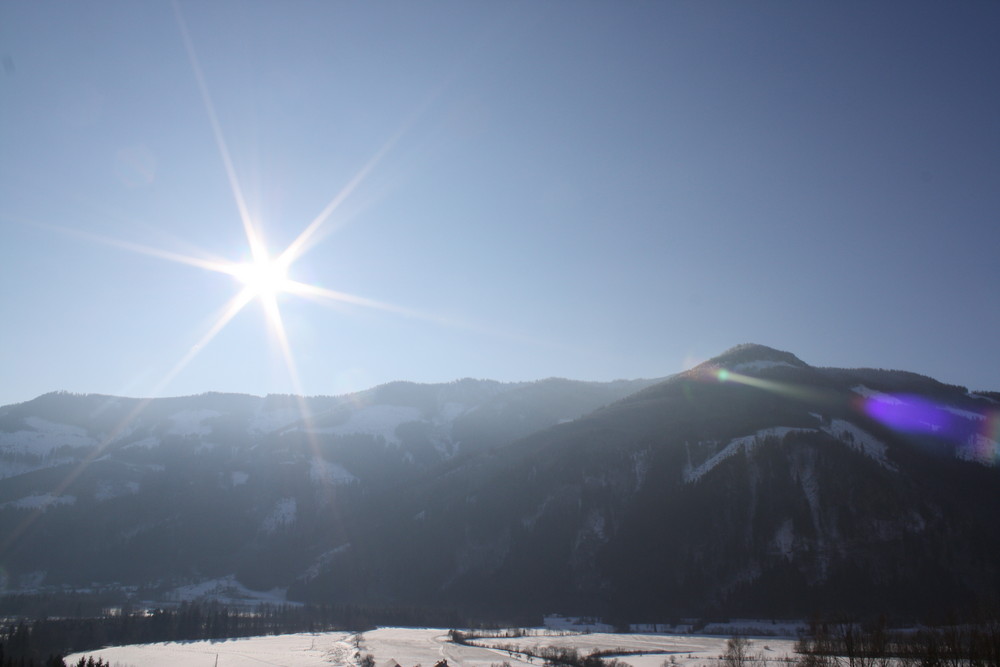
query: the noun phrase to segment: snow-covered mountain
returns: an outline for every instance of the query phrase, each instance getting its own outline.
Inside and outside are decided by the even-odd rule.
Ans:
[[[340,532],[314,532],[309,523],[345,505],[352,521],[366,517],[374,489],[405,487],[449,461],[467,459],[544,428],[572,420],[656,382],[643,380],[595,383],[553,379],[521,383],[466,379],[437,386],[398,382],[339,397],[254,396],[218,394],[148,400],[94,395],[48,394],[28,402],[0,408],[0,535],[1,591],[91,587],[93,583],[160,586],[155,594],[172,596],[175,583],[186,591],[205,583],[213,590],[215,580],[232,583],[234,573],[257,585],[288,584],[297,576],[306,579],[343,546]],[[50,555],[65,541],[84,546],[85,553],[69,557]],[[311,543],[287,547],[286,536],[300,531],[316,536]],[[289,564],[257,560],[289,548]]]
[[[6,591],[124,587],[139,600],[177,599],[193,593],[310,601],[451,606],[509,615],[563,611],[648,622],[691,613],[778,615],[854,609],[922,613],[974,601],[992,603],[1000,590],[998,551],[1000,393],[970,391],[902,371],[814,368],[788,353],[748,344],[667,380],[597,383],[554,380],[516,384],[466,380],[444,385],[395,383],[341,398],[254,397],[216,394],[154,401],[56,394],[0,409],[0,560],[7,572]]]

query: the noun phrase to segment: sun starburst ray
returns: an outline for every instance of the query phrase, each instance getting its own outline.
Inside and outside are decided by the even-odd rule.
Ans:
[[[290,265],[317,243],[320,238],[317,233],[337,209],[355,190],[391,149],[403,133],[402,129],[388,141],[381,148],[359,171],[346,186],[342,188],[281,254],[281,259]]]
[[[234,296],[223,307],[220,314],[213,324],[206,332],[188,351],[154,388],[154,395],[158,393],[191,362],[240,311],[253,299],[254,295],[250,289],[244,289]]]
[[[187,56],[193,70],[202,100],[211,126],[214,139],[224,165],[228,180],[250,248],[252,256],[257,259],[265,255],[265,250],[261,238],[250,214],[220,125],[196,51],[178,4],[175,0],[172,4]]]
[[[236,265],[221,258],[208,256],[203,258],[174,252],[164,249],[141,244],[56,225],[36,223],[40,226],[95,242],[158,258],[215,272],[232,274]]]

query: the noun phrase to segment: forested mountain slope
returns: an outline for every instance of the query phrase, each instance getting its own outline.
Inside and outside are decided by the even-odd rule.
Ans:
[[[916,614],[997,601],[1000,479],[996,464],[1000,395],[947,385],[904,371],[814,368],[789,353],[749,344],[666,380],[602,384],[553,380],[514,385],[466,380],[446,385],[390,384],[352,397],[304,399],[306,419],[296,398],[211,395],[151,401],[139,411],[136,399],[55,395],[0,409],[0,449],[6,478],[0,481],[0,532],[9,590],[46,586],[82,587],[93,582],[135,586],[136,599],[165,599],[184,583],[219,582],[245,597],[251,589],[291,600],[449,606],[500,615],[578,612],[634,621],[692,614],[799,615],[822,611],[881,611]]]

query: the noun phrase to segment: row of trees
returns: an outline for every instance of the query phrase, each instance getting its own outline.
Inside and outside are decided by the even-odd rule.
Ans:
[[[68,666],[62,656],[53,654],[44,659],[37,659],[33,657],[17,656],[10,656],[5,649],[4,644],[0,643],[0,667],[111,667],[110,663],[104,662],[102,658],[96,660],[92,657],[81,657],[78,662]]]
[[[804,667],[1000,667],[1000,619],[993,616],[969,621],[952,620],[944,625],[933,627],[921,627],[910,630],[889,630],[884,618],[868,623],[859,623],[850,621],[832,622],[814,622],[808,635],[803,637],[796,645],[796,651],[802,655],[800,662]]]

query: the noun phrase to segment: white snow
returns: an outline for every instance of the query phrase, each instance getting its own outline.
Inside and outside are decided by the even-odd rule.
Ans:
[[[310,478],[313,482],[325,484],[344,484],[356,481],[359,479],[342,466],[336,463],[330,462],[320,458],[313,458],[310,462]]]
[[[577,547],[589,534],[601,542],[605,542],[607,539],[605,528],[605,518],[602,512],[596,509],[592,509],[585,519],[584,524],[577,538]]]
[[[350,543],[345,543],[320,555],[299,578],[307,582],[317,577],[333,560],[338,555],[347,551],[351,545]]]
[[[106,481],[102,481],[98,483],[95,493],[95,499],[99,501],[109,500],[115,498],[138,493],[140,489],[140,483],[132,481],[121,484],[114,484]]]
[[[382,405],[375,405],[365,407],[351,413],[347,422],[335,426],[314,428],[310,430],[316,433],[342,435],[356,434],[369,435],[383,438],[387,443],[399,445],[400,441],[396,434],[396,430],[401,424],[422,420],[421,412],[416,408],[404,406]]]
[[[172,435],[185,436],[201,436],[208,435],[212,431],[211,427],[203,424],[202,422],[210,418],[221,416],[222,413],[214,410],[205,409],[193,410],[183,410],[170,416],[169,419],[172,423],[171,427],[167,432]]]
[[[761,649],[765,643],[771,649],[767,654],[768,659],[775,660],[794,655],[794,631],[792,627],[749,620],[738,625],[734,622],[725,630],[723,625],[710,626],[722,636],[647,634],[613,634],[599,627],[609,627],[591,620],[593,630],[584,634],[569,633],[558,625],[547,631],[533,632],[529,636],[478,640],[476,644],[481,647],[511,645],[526,649],[545,647],[575,648],[580,655],[586,655],[595,650],[618,651],[622,654],[642,651],[641,655],[621,655],[613,657],[635,667],[659,667],[672,655],[680,667],[692,667],[715,663],[719,655],[724,652],[727,639],[736,628],[757,630],[766,629],[787,639],[777,639],[770,636],[765,640],[752,640],[753,651]],[[504,652],[502,657],[513,665],[522,664],[523,654],[517,652],[512,656]],[[569,627],[578,631],[584,628],[578,625]]]
[[[300,410],[294,407],[265,410],[262,406],[257,408],[247,427],[248,432],[254,434],[270,433],[280,430],[293,424],[301,419],[302,415]]]
[[[746,362],[739,363],[731,367],[730,370],[736,372],[757,371],[777,367],[796,367],[786,361],[764,360],[755,360]]]
[[[986,421],[986,416],[980,413],[961,409],[950,406],[945,406],[944,409],[951,413],[969,420],[980,421]]]
[[[787,518],[777,530],[774,538],[774,542],[777,552],[786,558],[791,558],[793,552],[792,548],[794,543],[793,520]]]
[[[249,478],[249,474],[245,472],[241,471],[232,471],[231,474],[231,486],[238,486],[246,483]]]
[[[769,437],[776,437],[780,439],[789,433],[814,431],[816,429],[805,429],[793,427],[772,427],[760,430],[753,434],[733,439],[723,448],[704,462],[696,467],[686,466],[684,470],[684,481],[690,483],[696,481],[723,461],[741,451],[749,452],[760,440]]]
[[[650,449],[635,452],[630,456],[633,466],[633,473],[635,482],[634,491],[637,493],[644,483],[649,469]]]
[[[904,405],[904,401],[892,396],[867,387],[863,385],[858,385],[851,388],[852,391],[867,398],[872,398],[883,403],[893,405]]]
[[[166,594],[166,600],[179,601],[212,600],[232,605],[249,604],[262,602],[280,604],[286,603],[286,590],[277,588],[267,591],[254,591],[245,587],[237,581],[233,575],[225,577],[206,580],[176,588]]]
[[[41,464],[34,465],[20,462],[6,461],[0,460],[0,479],[4,479],[17,476],[45,466]]]
[[[464,404],[455,402],[447,402],[440,409],[438,420],[444,423],[449,423],[455,420],[462,414],[468,410],[468,406]]]
[[[685,466],[683,473],[684,481],[688,483],[695,482],[726,459],[742,451],[748,453],[760,442],[769,437],[783,438],[790,433],[824,432],[853,449],[871,458],[887,469],[894,471],[898,469],[886,456],[887,448],[885,444],[864,430],[845,420],[833,419],[829,425],[824,425],[818,428],[774,427],[763,429],[751,435],[735,438],[712,456],[696,467],[691,465],[690,460]]]
[[[149,436],[123,446],[123,449],[139,448],[150,449],[160,446],[161,442],[159,438],[154,436]]]
[[[870,457],[889,470],[897,470],[896,466],[887,459],[886,454],[887,448],[885,444],[867,432],[851,423],[840,419],[834,419],[829,426],[823,426],[822,430],[836,438],[850,447]]]
[[[0,460],[0,479],[13,477],[40,469],[54,467],[68,463],[75,463],[75,460],[70,458],[59,458],[55,459],[49,458],[49,459],[30,462],[22,461],[10,461]]]
[[[548,646],[576,648],[582,656],[597,650],[643,651],[643,655],[625,655],[617,658],[634,667],[660,667],[670,653],[681,667],[693,667],[714,662],[725,650],[726,641],[733,628],[744,626],[734,622],[718,628],[723,636],[684,635],[612,634],[597,632],[582,634],[538,630],[521,637],[477,640],[477,645],[462,646],[447,642],[447,630],[420,628],[381,628],[360,634],[360,652],[371,654],[378,666],[393,658],[402,666],[432,665],[444,658],[451,667],[486,667],[506,661],[513,667],[538,667],[541,661],[529,663],[521,653],[511,654],[497,647],[507,643],[534,650]],[[306,633],[225,640],[190,641],[116,647],[67,656],[67,665],[88,654],[114,664],[139,665],[146,667],[211,667],[217,664],[229,667],[259,667],[262,663],[290,667],[327,667],[332,664],[347,667],[354,664],[353,635],[345,632]],[[769,661],[794,657],[794,639],[769,637],[752,640],[751,650],[764,652]],[[794,637],[793,626],[763,624],[788,637]],[[762,628],[761,622],[747,622],[746,627]]]
[[[969,438],[967,447],[961,447],[956,449],[955,456],[960,459],[980,463],[984,465],[992,465],[1000,459],[1000,443],[988,437],[981,434],[975,434]]]
[[[85,429],[75,426],[53,422],[33,416],[25,418],[25,423],[33,430],[22,430],[14,432],[0,432],[0,452],[18,454],[30,454],[40,456],[47,456],[53,451],[62,447],[78,448],[96,446],[99,441],[87,435]]]
[[[262,524],[262,529],[268,533],[273,533],[279,528],[294,522],[297,514],[297,503],[295,498],[288,497],[279,500],[271,512],[264,520]]]
[[[21,509],[32,509],[45,510],[52,506],[66,504],[70,505],[76,502],[76,497],[71,495],[65,495],[55,496],[50,493],[27,496],[14,501],[0,504],[0,508],[7,507],[15,507]]]

